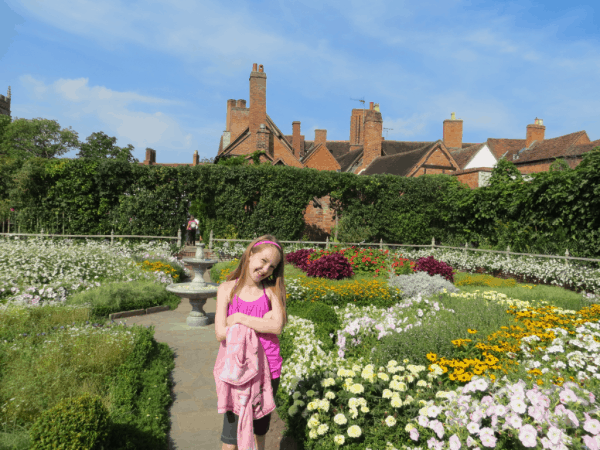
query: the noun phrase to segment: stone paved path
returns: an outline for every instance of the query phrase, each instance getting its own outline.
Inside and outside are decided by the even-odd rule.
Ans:
[[[221,449],[222,444],[220,440],[223,416],[217,412],[217,397],[213,371],[219,346],[215,336],[214,319],[216,308],[216,299],[208,299],[204,308],[211,321],[210,325],[203,327],[190,327],[186,325],[186,318],[191,310],[191,305],[184,299],[176,310],[126,318],[117,320],[125,321],[128,326],[134,324],[155,326],[155,339],[159,342],[167,343],[174,352],[175,358],[175,367],[172,373],[174,403],[170,410],[171,419],[170,450],[212,450]],[[271,428],[267,435],[266,450],[274,450],[296,447],[281,441],[285,425],[274,411],[272,415]],[[208,270],[205,274],[205,281],[210,281]]]

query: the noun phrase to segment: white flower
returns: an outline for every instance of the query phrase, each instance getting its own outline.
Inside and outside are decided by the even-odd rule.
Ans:
[[[360,426],[354,425],[350,427],[349,427],[347,431],[349,436],[355,438],[360,437],[361,433],[362,434]]]
[[[345,437],[342,435],[336,435],[334,438],[334,440],[335,444],[339,445],[343,445],[345,441]]]
[[[386,425],[389,427],[391,427],[395,425],[396,423],[396,419],[392,416],[387,416],[385,420]]]
[[[329,428],[327,424],[322,424],[318,426],[317,431],[318,434],[321,435],[325,434],[328,430]]]
[[[334,417],[334,422],[339,425],[343,425],[347,423],[347,420],[344,414],[340,413],[339,413],[335,416]]]
[[[349,389],[351,393],[355,394],[359,394],[364,392],[364,388],[361,384],[357,383],[355,383]]]

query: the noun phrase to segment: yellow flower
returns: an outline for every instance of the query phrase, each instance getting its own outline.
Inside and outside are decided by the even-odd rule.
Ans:
[[[437,354],[433,353],[428,353],[426,356],[426,358],[432,362],[435,362],[437,359]]]
[[[478,331],[473,329],[469,329],[466,331],[470,334],[476,334],[477,332]]]

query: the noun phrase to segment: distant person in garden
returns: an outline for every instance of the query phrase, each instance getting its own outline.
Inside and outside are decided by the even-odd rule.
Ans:
[[[199,220],[195,219],[193,215],[191,215],[187,225],[187,234],[188,234],[187,238],[188,244],[194,246],[195,244],[196,238],[196,234],[198,230]]]
[[[218,288],[215,322],[216,337],[221,343],[221,347],[226,348],[228,333],[233,334],[235,330],[248,332],[247,328],[241,327],[231,328],[237,324],[241,324],[255,331],[264,350],[269,367],[271,384],[274,399],[279,386],[282,360],[278,338],[287,322],[286,303],[286,294],[284,282],[284,266],[285,256],[281,246],[273,235],[264,235],[251,242],[244,252],[237,267]],[[224,415],[221,440],[223,450],[236,450],[238,442],[238,416],[229,410]],[[255,444],[259,450],[264,450],[266,434],[269,430],[271,413],[253,421],[253,428]],[[223,396],[223,389],[215,376],[218,396],[220,387]],[[219,404],[228,403],[228,398],[219,398]],[[270,404],[270,399],[266,398],[263,404]]]

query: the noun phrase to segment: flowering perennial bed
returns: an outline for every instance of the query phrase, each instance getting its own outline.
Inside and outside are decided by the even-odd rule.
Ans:
[[[586,290],[600,295],[600,270],[576,265],[565,265],[564,261],[560,260],[530,257],[513,256],[509,259],[503,255],[488,253],[474,253],[443,249],[423,249],[418,251],[404,250],[398,251],[397,254],[415,261],[422,257],[432,256],[437,260],[442,261],[450,265],[456,270],[473,272],[481,268],[490,273],[500,272],[521,277],[528,281],[535,282],[539,280],[545,283],[563,287],[572,287],[579,290]]]
[[[338,332],[338,354],[323,351],[315,337],[312,322],[291,316],[284,334],[290,333],[298,347],[284,364],[282,372],[282,389],[285,397],[292,396],[279,412],[290,428],[304,437],[306,449],[418,449],[501,448],[600,449],[600,425],[595,394],[600,386],[600,306],[592,305],[577,312],[562,310],[540,302],[534,305],[493,292],[454,295],[474,299],[478,296],[506,306],[519,325],[511,329],[501,329],[469,348],[466,342],[456,344],[465,347],[465,358],[455,360],[454,372],[448,371],[449,362],[432,353],[428,356],[432,362],[429,367],[415,365],[406,359],[401,366],[394,359],[377,368],[362,357],[345,358],[344,348],[360,345],[360,340],[368,341],[364,349],[376,344],[376,333],[402,331],[404,323],[417,324],[421,315],[427,317],[442,309],[435,301],[417,298],[405,300],[397,309],[359,308],[353,305],[343,308],[335,308],[344,329]],[[475,352],[484,356],[478,360],[473,356]],[[475,338],[478,330],[469,330]],[[457,370],[462,377],[452,376]]]
[[[112,244],[89,240],[82,244],[67,240],[34,239],[25,241],[16,239],[0,239],[0,304],[16,303],[24,305],[37,305],[41,303],[63,303],[69,294],[99,286],[103,283],[115,281],[130,281],[143,279],[154,280],[166,284],[172,283],[173,279],[170,274],[160,270],[156,271],[142,270],[131,257],[136,255],[146,258],[161,258],[169,260],[174,264],[180,264],[175,258],[170,256],[168,244],[152,242],[134,245],[118,243]]]

